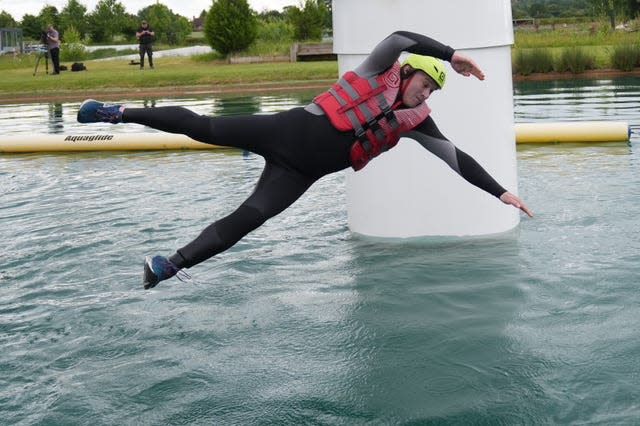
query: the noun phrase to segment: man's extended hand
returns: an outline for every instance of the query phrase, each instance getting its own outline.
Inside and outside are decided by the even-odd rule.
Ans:
[[[525,213],[530,217],[533,217],[533,214],[527,207],[518,197],[514,195],[509,192],[505,192],[500,196],[500,200],[504,203],[515,207],[521,210]]]
[[[467,76],[473,75],[480,80],[484,80],[485,75],[474,61],[470,58],[455,51],[452,57],[450,63],[453,69],[457,72],[462,75]]]

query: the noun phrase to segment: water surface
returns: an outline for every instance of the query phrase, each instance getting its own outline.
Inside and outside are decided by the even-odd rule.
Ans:
[[[7,424],[344,424],[635,424],[640,416],[640,298],[637,287],[640,238],[637,223],[639,191],[637,136],[628,144],[519,146],[519,191],[537,216],[522,220],[517,232],[504,236],[451,241],[372,242],[353,236],[347,229],[343,174],[325,177],[295,205],[216,258],[191,269],[192,283],[164,282],[151,292],[140,289],[143,255],[169,252],[191,240],[207,224],[234,209],[251,191],[263,165],[261,158],[232,150],[211,151],[0,155],[0,237],[5,251],[0,262],[0,415]],[[516,84],[516,121],[625,119],[636,129],[640,124],[638,79]],[[74,117],[79,103],[0,105],[2,134],[79,131]],[[126,100],[134,105],[184,105],[204,114],[271,112],[307,103],[313,93],[290,93],[263,97]],[[111,131],[150,131],[134,125],[106,126]]]

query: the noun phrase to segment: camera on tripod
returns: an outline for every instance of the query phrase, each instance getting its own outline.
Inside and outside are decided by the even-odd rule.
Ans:
[[[46,59],[45,60],[45,73],[48,74],[48,61],[49,57],[48,52],[49,54],[48,47],[48,33],[45,31],[41,31],[40,36],[40,42],[42,46],[37,49],[38,54],[37,56],[36,63],[34,69],[33,76],[35,76],[37,72],[39,64],[42,58]]]

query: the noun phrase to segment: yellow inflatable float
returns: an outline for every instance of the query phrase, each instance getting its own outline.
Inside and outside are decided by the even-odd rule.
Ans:
[[[0,152],[11,153],[32,152],[112,151],[147,150],[195,150],[221,148],[218,146],[201,143],[183,135],[157,132],[159,133],[109,133],[87,134],[36,134],[0,136]],[[590,122],[520,123],[515,124],[515,138],[517,143],[595,142],[620,142],[629,140],[631,132],[629,125],[625,122],[603,121],[588,121]]]
[[[544,122],[534,123],[519,123],[515,124],[516,143],[543,143],[576,142],[620,142],[630,140],[631,130],[629,126],[626,122],[609,121],[585,121],[583,122],[562,122],[548,123]]]
[[[109,133],[87,134],[41,134],[6,136],[0,136],[0,152],[63,152],[86,151],[118,151],[141,150],[195,150],[221,148],[217,146],[198,142],[186,136],[182,135],[157,132],[159,133]]]

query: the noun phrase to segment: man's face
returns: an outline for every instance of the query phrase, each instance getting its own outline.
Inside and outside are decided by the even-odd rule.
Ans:
[[[427,99],[428,99],[433,92],[439,89],[437,83],[425,73],[423,71],[417,70],[408,78],[410,79],[402,95],[402,103],[408,107],[415,107],[422,103]]]

